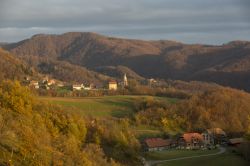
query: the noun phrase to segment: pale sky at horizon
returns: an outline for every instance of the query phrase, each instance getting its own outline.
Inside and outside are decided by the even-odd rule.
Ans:
[[[221,44],[234,40],[246,40],[250,41],[250,0],[0,0],[0,42],[16,42],[30,37],[33,35],[42,33],[47,34],[58,34],[75,31],[82,32],[94,32],[110,36],[138,39],[155,40],[175,40],[186,43]]]

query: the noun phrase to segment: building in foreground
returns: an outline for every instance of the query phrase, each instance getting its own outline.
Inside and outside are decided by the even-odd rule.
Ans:
[[[154,138],[148,138],[147,140],[146,138],[144,142],[145,146],[145,150],[148,151],[160,151],[171,148],[172,140],[170,139]]]
[[[204,144],[207,146],[211,145],[222,144],[227,142],[227,136],[225,132],[226,131],[224,131],[220,128],[210,128],[212,129],[208,129],[202,133],[202,135],[204,140]]]
[[[229,139],[228,144],[231,146],[236,146],[237,147],[238,146],[244,142],[244,139],[242,138],[231,138],[233,139]]]
[[[202,135],[198,133],[187,133],[183,134],[180,138],[179,136],[178,142],[178,146],[181,148],[190,149],[199,149],[203,147],[204,145],[204,140]]]

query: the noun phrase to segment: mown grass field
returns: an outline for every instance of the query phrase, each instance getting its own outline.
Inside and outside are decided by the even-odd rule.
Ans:
[[[195,166],[193,165],[200,166],[249,166],[250,164],[250,162],[248,162],[242,158],[243,157],[237,155],[230,152],[226,152],[226,153],[218,155],[205,157],[195,158],[191,159],[187,159],[176,161],[170,161],[156,165],[159,166]]]
[[[40,100],[45,101],[62,106],[63,110],[72,112],[73,111],[82,115],[88,116],[99,117],[125,117],[131,115],[133,112],[133,105],[136,100],[142,99],[147,97],[149,96],[105,96],[101,97],[89,97],[77,98],[55,97],[39,97]],[[155,99],[163,101],[173,103],[177,101],[177,99],[161,97],[154,97]]]

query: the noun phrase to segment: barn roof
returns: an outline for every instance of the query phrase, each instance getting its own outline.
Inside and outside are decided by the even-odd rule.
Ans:
[[[197,133],[187,133],[183,134],[183,139],[187,142],[192,142],[192,139],[198,139],[199,141],[203,141],[203,136],[201,134]]]
[[[171,143],[172,142],[171,139],[154,138],[150,138],[145,140],[146,145],[150,148],[158,147],[162,147],[169,146]]]

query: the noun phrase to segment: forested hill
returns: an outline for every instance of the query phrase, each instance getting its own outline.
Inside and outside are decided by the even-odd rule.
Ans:
[[[23,62],[8,52],[0,48],[0,80],[6,79],[10,79],[14,80],[14,79],[18,80],[22,80],[25,76],[31,76],[35,74],[34,70],[33,70],[30,68]]]
[[[181,80],[193,80],[213,82],[233,87],[250,91],[250,42],[240,41],[231,42],[223,45],[217,46],[194,44],[190,45],[172,41],[148,41],[124,39],[103,36],[95,33],[88,33],[72,32],[59,35],[43,35],[45,34],[36,35],[29,39],[17,43],[4,45],[3,47],[19,57],[21,57],[30,62],[36,58],[57,61],[66,61],[74,65],[77,65],[109,75],[114,75],[108,66],[113,66],[113,68],[119,65],[124,66],[143,77],[150,78],[178,79]]]
[[[5,50],[0,47],[0,79],[2,80],[6,79],[23,81],[25,77],[30,76],[34,78],[38,79],[45,75],[49,75],[52,78],[70,83],[77,83],[81,82],[86,84],[93,83],[96,85],[99,85],[104,83],[111,79],[111,78],[102,74],[89,70],[84,67],[77,65],[75,65],[65,61],[54,60],[43,58],[35,57],[30,57],[22,58],[18,57],[11,53]]]

